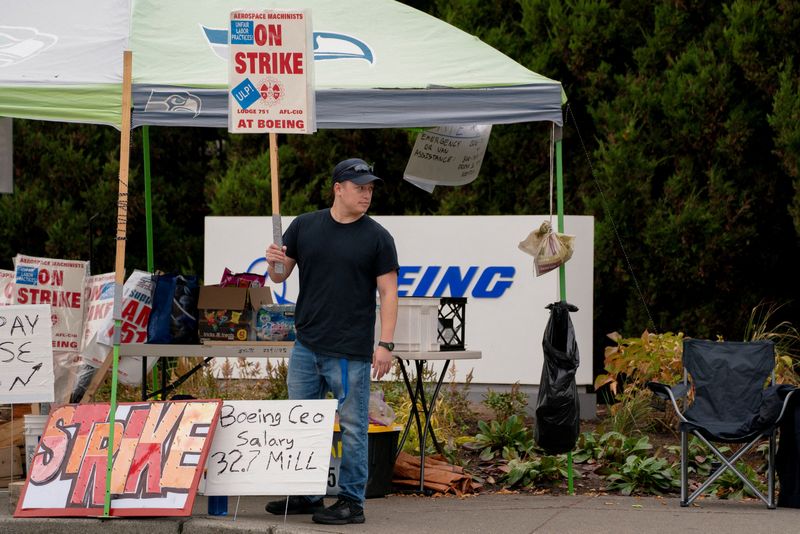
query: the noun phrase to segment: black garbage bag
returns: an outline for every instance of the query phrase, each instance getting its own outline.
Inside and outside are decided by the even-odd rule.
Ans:
[[[580,432],[579,403],[575,375],[579,362],[579,353],[573,325],[569,313],[577,311],[577,306],[564,302],[556,302],[547,306],[551,313],[543,339],[544,359],[536,410],[535,440],[540,447],[549,454],[558,454],[571,451],[574,447]]]

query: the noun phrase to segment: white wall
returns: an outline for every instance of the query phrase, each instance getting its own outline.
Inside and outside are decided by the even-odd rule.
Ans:
[[[448,267],[457,267],[462,278],[471,267],[478,267],[463,296],[467,296],[465,341],[468,349],[482,351],[482,359],[459,363],[456,370],[459,381],[473,368],[473,382],[492,384],[539,384],[543,359],[541,341],[549,315],[546,304],[559,300],[557,269],[538,278],[533,275],[533,258],[518,249],[518,243],[549,217],[545,216],[374,216],[376,220],[391,232],[396,242],[401,270],[420,266],[420,272],[404,274],[400,288],[411,296],[418,286],[423,273],[433,266],[441,266],[440,271],[426,294],[432,297]],[[218,283],[225,266],[236,272],[265,272],[264,251],[272,236],[271,217],[207,217],[205,224],[204,279],[206,284]],[[577,235],[575,253],[566,266],[567,300],[580,309],[572,314],[582,363],[577,372],[577,385],[592,384],[593,268],[594,219],[586,216],[567,216],[565,220],[566,233]],[[285,284],[273,287],[275,298],[296,299],[298,279],[296,271]],[[497,298],[478,298],[482,288],[478,281],[482,273],[494,267],[502,267],[482,289]],[[292,218],[283,217],[283,229],[287,228]],[[511,271],[514,275],[506,277],[502,273]]]

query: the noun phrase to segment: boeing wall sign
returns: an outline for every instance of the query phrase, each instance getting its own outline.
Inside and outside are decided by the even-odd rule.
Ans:
[[[465,340],[468,349],[482,351],[482,359],[456,362],[456,380],[464,380],[471,370],[474,384],[539,384],[543,362],[542,339],[548,317],[547,304],[559,300],[558,270],[534,277],[532,258],[518,249],[518,244],[548,216],[378,216],[372,217],[394,236],[401,267],[398,274],[399,294],[402,298],[453,296],[467,297]],[[206,284],[218,283],[226,266],[236,272],[252,272],[264,274],[267,268],[263,255],[272,234],[271,217],[206,217],[204,279]],[[567,300],[580,309],[572,315],[580,350],[583,356],[577,375],[578,385],[590,385],[592,380],[593,252],[593,217],[566,216],[567,233],[576,235],[576,250],[566,266]],[[298,290],[298,276],[295,271],[285,283],[272,285],[274,300],[279,303],[295,303]],[[283,217],[283,228],[287,228],[293,217]]]

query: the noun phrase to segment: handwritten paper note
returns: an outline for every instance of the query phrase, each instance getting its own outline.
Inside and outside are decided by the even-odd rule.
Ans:
[[[51,307],[47,305],[16,305],[0,307],[0,402],[7,403],[50,402],[54,401],[54,382],[53,365]]]
[[[207,464],[206,495],[325,495],[327,487],[334,420],[337,400],[267,401],[224,401]]]
[[[474,125],[442,126],[425,130],[418,135],[411,155],[404,173],[404,179],[431,193],[436,185],[453,186],[468,184],[478,177],[491,132],[491,125]]]

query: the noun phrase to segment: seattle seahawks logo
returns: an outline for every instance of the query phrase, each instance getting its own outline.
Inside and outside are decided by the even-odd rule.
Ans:
[[[164,92],[152,90],[145,107],[145,112],[179,112],[192,113],[194,118],[198,115],[202,108],[202,102],[200,98],[192,93],[177,91]]]
[[[5,26],[0,26],[0,67],[4,67],[17,64],[21,62],[36,56],[54,45],[58,40],[57,36],[40,32],[34,28]]]
[[[324,32],[313,32],[313,49],[315,61],[350,59],[364,60],[371,64],[375,62],[375,58],[372,49],[364,42],[354,37],[342,33]],[[211,48],[217,56],[226,61],[229,56],[228,47],[229,33],[227,29],[211,28],[201,25],[202,30]]]

